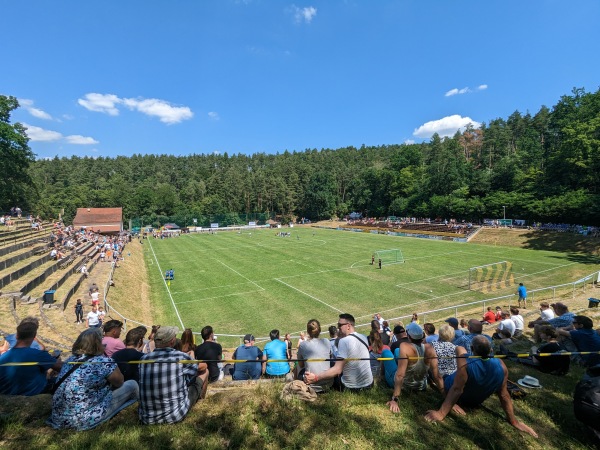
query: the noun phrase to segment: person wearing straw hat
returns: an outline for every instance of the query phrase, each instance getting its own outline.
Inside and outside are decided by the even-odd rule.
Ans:
[[[508,371],[502,360],[489,357],[491,353],[491,346],[488,340],[482,336],[475,336],[471,342],[471,355],[462,347],[457,347],[457,372],[445,378],[444,382],[446,395],[445,400],[438,411],[430,410],[426,412],[425,419],[430,422],[441,421],[452,411],[462,415],[466,414],[462,407],[473,407],[481,405],[485,400],[493,394],[497,394],[508,421],[511,425],[521,431],[537,437],[537,433],[527,425],[517,420],[514,413],[512,401],[507,388]],[[468,358],[473,355],[477,358]]]

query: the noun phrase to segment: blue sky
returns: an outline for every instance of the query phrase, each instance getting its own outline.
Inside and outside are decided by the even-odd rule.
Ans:
[[[11,118],[28,126],[31,147],[39,158],[70,156],[110,156],[140,154],[276,153],[286,151],[427,141],[434,131],[449,136],[469,122],[476,124],[507,116],[516,110],[535,114],[542,104],[550,107],[577,86],[594,93],[600,85],[600,2],[592,0],[500,1],[473,0],[287,1],[247,0],[72,0],[0,0],[3,34],[0,94],[18,97],[22,106]]]

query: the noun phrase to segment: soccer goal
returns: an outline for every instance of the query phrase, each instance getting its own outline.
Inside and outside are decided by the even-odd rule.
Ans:
[[[382,265],[387,265],[400,263],[404,263],[405,261],[403,257],[402,251],[399,249],[389,249],[387,250],[379,250],[374,252],[375,264],[378,264],[378,262],[381,258]]]
[[[514,277],[512,269],[512,263],[508,261],[502,261],[494,263],[469,268],[469,281],[468,285],[470,290],[485,292],[490,292],[514,285]]]

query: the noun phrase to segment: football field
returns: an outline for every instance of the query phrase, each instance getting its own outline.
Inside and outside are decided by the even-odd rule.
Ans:
[[[198,333],[204,325],[212,325],[216,334],[237,335],[252,333],[258,338],[265,337],[274,328],[297,335],[313,317],[319,320],[324,331],[337,321],[338,313],[345,312],[353,314],[359,324],[368,324],[374,313],[380,312],[385,319],[403,318],[411,314],[515,293],[518,283],[523,282],[530,290],[574,281],[593,272],[597,266],[583,263],[565,254],[463,243],[302,227],[282,230],[292,234],[288,237],[276,236],[280,230],[266,229],[238,232],[230,231],[213,234],[191,234],[162,240],[150,238],[144,241],[146,262],[150,278],[153,312],[159,323],[188,327]],[[400,249],[405,262],[371,266],[371,257],[377,250]],[[163,273],[171,268],[175,273],[174,281],[166,281]],[[427,316],[427,320],[438,320],[453,313],[443,312],[439,317]],[[236,344],[239,340],[220,337],[220,341]],[[507,305],[517,300],[504,299],[497,304]],[[469,290],[469,272],[473,283],[476,289]],[[468,269],[484,265],[484,269]],[[365,333],[369,328],[358,328]]]

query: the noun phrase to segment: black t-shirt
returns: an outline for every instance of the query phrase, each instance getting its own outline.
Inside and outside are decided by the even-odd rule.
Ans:
[[[132,348],[125,348],[114,353],[112,357],[117,364],[124,377],[124,381],[133,380],[139,383],[139,364],[127,364],[126,361],[139,361],[144,354]]]
[[[402,338],[401,338],[395,342],[390,345],[390,349],[393,355],[394,353],[395,355],[395,350],[399,348],[401,343],[404,342],[410,342],[408,338],[406,337]]]
[[[570,363],[570,356],[547,356],[545,357],[536,357],[535,359],[540,362],[538,367],[541,372],[548,373],[556,373],[565,374],[569,371]],[[539,347],[537,353],[556,353],[563,350],[558,343],[554,342],[545,344]]]
[[[217,360],[221,359],[222,351],[222,346],[216,342],[210,341],[206,341],[197,346],[195,352],[195,358],[198,360]],[[217,362],[207,362],[209,373],[209,381],[212,382],[217,381],[219,377],[219,370]]]

